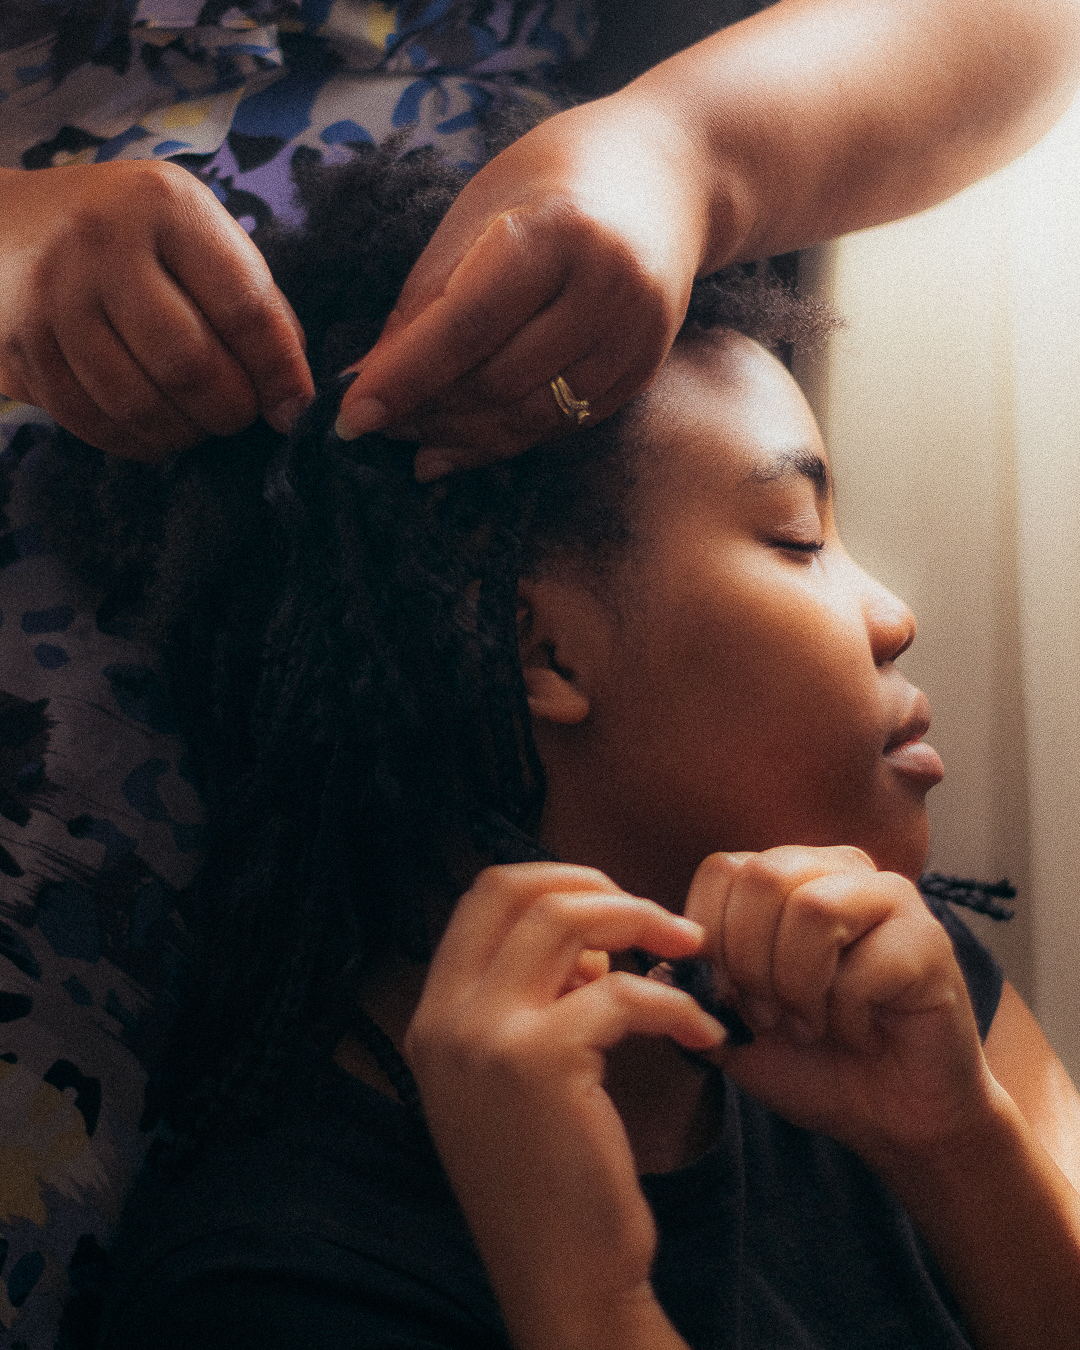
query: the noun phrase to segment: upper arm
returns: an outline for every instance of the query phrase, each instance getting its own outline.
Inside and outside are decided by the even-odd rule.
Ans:
[[[1012,1098],[1043,1146],[1075,1187],[1080,1191],[1080,1096],[1060,1060],[1051,1048],[1034,1017],[1014,988],[1006,981],[999,1004],[984,1045],[987,1061],[996,1079]]]

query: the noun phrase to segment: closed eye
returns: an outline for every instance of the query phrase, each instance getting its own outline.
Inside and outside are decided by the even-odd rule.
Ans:
[[[825,540],[809,541],[800,541],[784,539],[773,540],[774,546],[803,554],[817,554],[825,548]]]

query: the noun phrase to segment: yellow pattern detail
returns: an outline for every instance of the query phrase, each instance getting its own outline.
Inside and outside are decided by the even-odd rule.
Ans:
[[[210,113],[212,100],[204,99],[196,101],[179,103],[169,108],[162,114],[161,123],[165,129],[172,130],[196,126],[202,123]]]
[[[368,4],[366,8],[366,23],[368,40],[381,49],[385,49],[387,39],[396,31],[396,19],[393,6],[375,2]]]
[[[36,1148],[0,1146],[0,1215],[5,1223],[23,1217],[41,1228],[46,1224],[47,1212],[43,1202],[39,1174],[41,1154]]]

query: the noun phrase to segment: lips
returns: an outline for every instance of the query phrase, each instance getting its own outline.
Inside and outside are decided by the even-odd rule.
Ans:
[[[944,766],[937,752],[921,739],[929,729],[931,721],[929,700],[921,691],[916,694],[907,716],[886,743],[883,753],[892,768],[906,778],[913,780],[926,790],[944,777]]]

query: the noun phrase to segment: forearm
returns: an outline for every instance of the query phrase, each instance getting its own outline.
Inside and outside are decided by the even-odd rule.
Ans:
[[[650,1288],[643,1288],[638,1298],[624,1300],[617,1304],[594,1299],[587,1304],[566,1297],[566,1291],[539,1300],[533,1290],[526,1291],[516,1287],[520,1282],[515,1279],[507,1285],[494,1281],[501,1307],[515,1350],[688,1350],[687,1344],[670,1322]]]
[[[876,1164],[931,1246],[973,1330],[978,1350],[1069,1350],[1080,1345],[1080,1197],[1050,1158],[1003,1089],[995,1090],[993,1110],[982,1128],[928,1154]]]
[[[767,10],[720,32],[653,68],[613,98],[636,106],[639,117],[653,107],[674,131],[693,166],[689,190],[703,193],[709,220],[701,274],[730,261],[773,255],[925,209],[999,167],[1033,144],[1065,108],[1080,73],[1080,4],[1075,0],[782,0]]]

